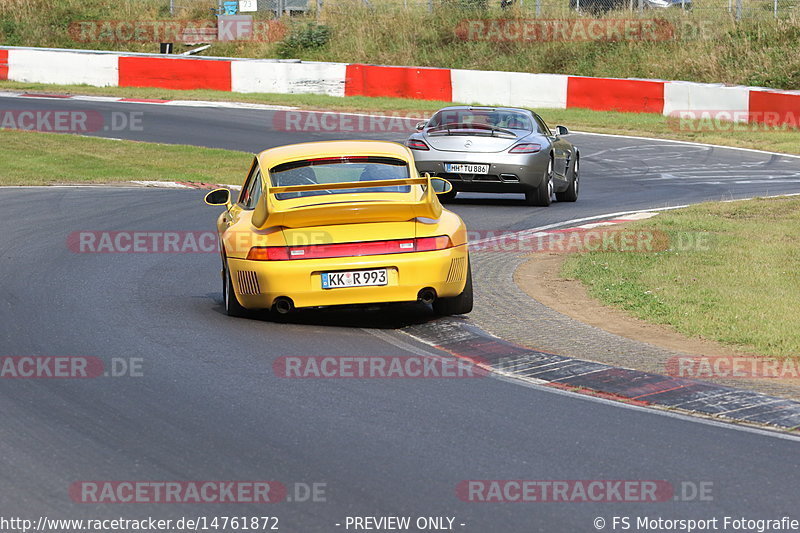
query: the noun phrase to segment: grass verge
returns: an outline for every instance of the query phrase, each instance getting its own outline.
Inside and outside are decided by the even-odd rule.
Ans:
[[[242,182],[253,155],[242,152],[177,145],[168,145],[127,141],[121,141],[61,134],[0,130],[0,185],[45,185],[63,183],[77,184],[106,183],[134,180],[187,181],[236,184]]]
[[[679,140],[796,154],[800,154],[800,130],[772,128],[759,124],[750,125],[726,123],[710,124],[697,121],[681,123],[658,114],[597,111],[582,109],[538,109],[549,125],[562,124],[575,130]],[[176,90],[153,88],[96,87],[81,85],[57,85],[0,81],[0,90],[12,91],[94,95],[173,100],[237,101],[241,102],[293,106],[305,109],[353,112],[387,113],[424,117],[451,102],[388,98],[377,98],[357,96],[348,97],[302,94],[245,94],[206,90]]]
[[[604,304],[622,309],[647,322],[670,325],[685,336],[707,338],[738,348],[773,357],[798,357],[800,353],[800,306],[800,273],[795,267],[800,257],[800,197],[784,197],[722,203],[707,203],[661,214],[651,219],[630,224],[626,229],[663,232],[670,237],[670,250],[640,253],[598,252],[571,255],[564,264],[562,276],[581,280],[587,286],[590,294]]]

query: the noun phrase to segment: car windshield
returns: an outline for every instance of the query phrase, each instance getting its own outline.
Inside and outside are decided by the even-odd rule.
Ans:
[[[530,117],[525,113],[518,111],[504,110],[445,109],[436,113],[427,123],[427,127],[445,127],[449,125],[459,125],[463,127],[467,125],[474,125],[493,128],[532,131],[534,126]]]
[[[409,168],[406,162],[395,158],[354,156],[305,160],[285,163],[272,168],[269,173],[272,186],[289,186],[373,181],[409,178]],[[410,191],[410,185],[399,186],[367,187],[340,189],[329,189],[280,193],[276,195],[277,200],[333,194],[362,193],[406,193]]]

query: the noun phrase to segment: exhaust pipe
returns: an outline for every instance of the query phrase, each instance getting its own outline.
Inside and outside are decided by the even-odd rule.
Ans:
[[[280,314],[283,315],[290,313],[294,308],[294,303],[290,298],[286,297],[280,297],[275,300],[274,305],[275,310]]]
[[[432,304],[436,298],[436,293],[434,289],[430,288],[424,288],[419,291],[418,296],[418,301],[425,304]]]

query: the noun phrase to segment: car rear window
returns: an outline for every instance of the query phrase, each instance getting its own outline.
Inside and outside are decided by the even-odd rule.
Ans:
[[[513,129],[529,131],[534,131],[534,125],[531,120],[530,116],[522,112],[510,110],[481,110],[459,109],[452,109],[438,111],[427,123],[427,127],[434,127],[445,126],[449,124],[474,124],[505,129]]]
[[[406,162],[396,158],[384,157],[352,156],[348,157],[323,158],[289,162],[271,168],[269,172],[271,186],[289,186],[334,183],[358,182],[409,178],[409,168]],[[392,186],[388,187],[377,187],[291,192],[277,194],[276,198],[280,200],[294,198],[334,194],[361,193],[406,193],[410,191],[410,186]]]

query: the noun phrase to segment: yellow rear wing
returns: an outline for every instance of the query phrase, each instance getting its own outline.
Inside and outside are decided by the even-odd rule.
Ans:
[[[276,226],[294,228],[335,224],[378,222],[397,222],[411,220],[419,217],[437,219],[441,216],[442,208],[431,183],[431,177],[426,173],[424,177],[401,179],[313,184],[289,186],[270,186],[265,179],[263,192],[255,208],[252,219],[253,225],[260,229]],[[409,195],[405,195],[406,200],[355,200],[351,197],[337,201],[332,197],[317,195],[306,198],[308,204],[298,206],[293,200],[278,200],[275,195],[283,193],[329,190],[343,190],[414,185],[424,186],[424,192],[419,201],[407,200]],[[380,193],[388,195],[405,193]]]

